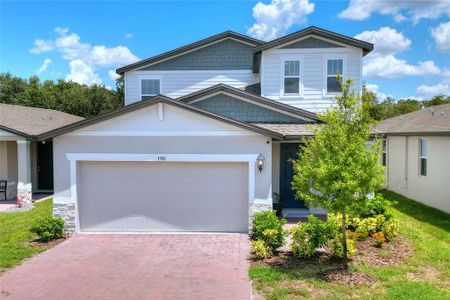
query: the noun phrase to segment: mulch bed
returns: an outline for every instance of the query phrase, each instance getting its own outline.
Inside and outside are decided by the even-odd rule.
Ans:
[[[39,238],[28,242],[27,245],[30,247],[38,247],[47,250],[61,243],[67,239],[68,237],[69,239],[69,235],[65,236],[62,236],[64,237],[57,239],[46,242],[45,242],[40,239]]]
[[[357,264],[361,265],[374,266],[379,266],[396,265],[400,264],[407,258],[411,257],[414,253],[412,245],[410,243],[406,242],[404,238],[400,236],[396,236],[392,242],[387,243],[383,243],[381,248],[375,247],[373,239],[369,237],[364,241],[358,241],[357,245],[358,251],[353,260]]]
[[[322,279],[328,282],[336,282],[349,285],[369,285],[375,283],[375,280],[365,273],[357,270],[346,270],[341,267],[326,271],[318,274]]]
[[[290,252],[284,249],[272,257],[260,261],[256,260],[251,261],[253,265],[264,265],[282,269],[297,269],[311,272],[313,268],[317,271],[313,277],[328,282],[344,283],[350,285],[370,285],[376,282],[368,274],[358,270],[345,270],[342,266],[342,262],[333,257],[327,249],[320,249],[316,255],[308,259],[298,259],[293,257]],[[357,246],[358,250],[356,255],[350,259],[349,263],[354,265],[379,266],[395,265],[400,264],[407,258],[413,256],[413,248],[403,237],[397,236],[392,242],[384,243],[381,248],[374,247],[374,239],[370,237],[363,241],[358,241]]]

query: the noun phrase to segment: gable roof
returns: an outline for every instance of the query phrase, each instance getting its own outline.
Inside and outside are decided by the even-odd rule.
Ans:
[[[28,138],[30,138],[46,132],[84,119],[84,118],[55,110],[6,104],[0,104],[0,128],[11,133]]]
[[[89,126],[130,113],[149,106],[159,103],[165,103],[214,119],[251,131],[279,140],[283,138],[282,134],[263,128],[258,127],[248,123],[235,120],[224,116],[218,115],[183,102],[161,95],[155,95],[152,99],[139,101],[101,115],[85,119],[75,123],[50,131],[39,136],[38,140],[44,140],[66,134],[79,129]]]
[[[450,104],[445,104],[443,105],[433,106],[417,111],[401,115],[378,122],[373,131],[374,134],[401,135],[450,135]]]
[[[363,55],[367,54],[373,50],[373,44],[360,40],[347,36],[335,32],[329,31],[315,26],[311,26],[306,28],[273,40],[256,47],[253,51],[256,53],[276,47],[309,35],[313,35],[345,44],[351,46],[363,49]]]
[[[278,101],[272,100],[264,97],[258,96],[228,85],[220,83],[210,87],[189,94],[181,97],[177,98],[177,100],[188,103],[197,99],[199,99],[218,92],[222,92],[227,93],[250,100],[251,101],[283,111],[297,116],[301,119],[308,121],[320,121],[319,117],[314,113],[282,103]]]
[[[140,61],[128,65],[117,69],[116,73],[120,75],[128,71],[143,67],[150,64],[154,64],[173,57],[180,55],[184,53],[207,45],[221,40],[231,38],[242,42],[251,44],[255,46],[259,46],[265,42],[250,37],[248,36],[231,31],[226,31],[195,42],[175,49]]]
[[[363,49],[363,56],[364,56],[373,50],[373,44],[367,42],[343,35],[314,26],[311,26],[304,29],[268,42],[254,48],[253,67],[253,72],[258,74],[261,60],[261,52],[269,49],[274,48],[309,35],[313,35],[355,47]]]

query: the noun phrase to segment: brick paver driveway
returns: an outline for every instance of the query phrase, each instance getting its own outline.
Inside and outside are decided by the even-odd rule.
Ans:
[[[247,256],[249,251],[247,234],[136,234],[132,235],[106,234],[76,234],[66,241],[26,262],[20,266],[5,273],[0,279],[0,299],[59,299],[181,299],[250,299],[251,289],[247,274],[248,268]]]

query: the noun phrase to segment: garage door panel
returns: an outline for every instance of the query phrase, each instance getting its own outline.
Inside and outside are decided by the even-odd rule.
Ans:
[[[82,231],[221,231],[244,232],[248,231],[248,170],[245,163],[184,163],[162,162],[81,162],[78,166],[79,171],[78,194],[79,202],[80,224]]]

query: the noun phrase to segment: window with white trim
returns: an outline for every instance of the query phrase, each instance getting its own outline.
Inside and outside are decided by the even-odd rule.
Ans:
[[[420,175],[423,176],[427,176],[427,140],[423,139],[420,139],[419,148],[419,160],[420,167],[419,165],[420,171]]]
[[[382,165],[385,166],[387,165],[387,141],[388,140],[384,139],[382,141]]]
[[[327,62],[326,90],[328,94],[338,93],[342,92],[342,88],[341,83],[338,79],[338,76],[341,76],[341,81],[344,74],[344,60],[342,59],[328,59]]]
[[[300,79],[301,81],[300,74],[300,64],[301,64],[300,60],[285,60],[284,63],[283,89],[283,93],[286,95],[299,95],[300,93]]]
[[[144,100],[149,98],[158,94],[160,94],[160,79],[141,79],[141,99]]]

